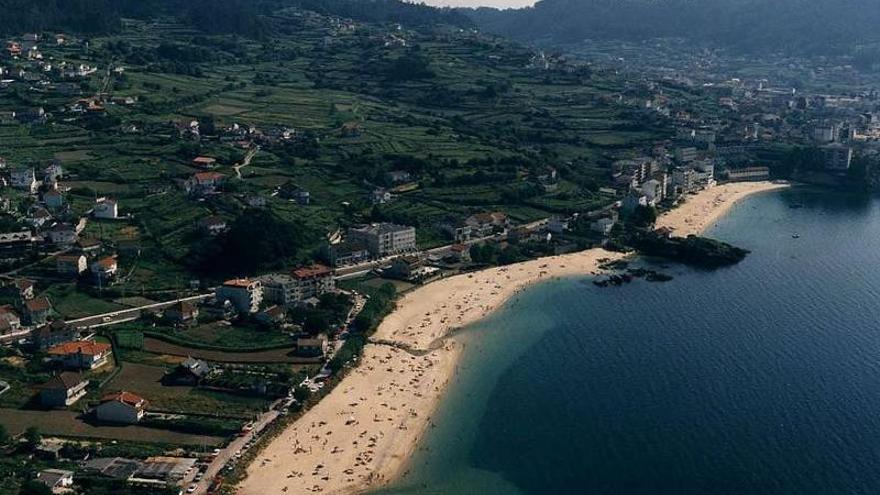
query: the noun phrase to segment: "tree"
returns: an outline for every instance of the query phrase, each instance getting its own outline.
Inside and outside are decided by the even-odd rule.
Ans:
[[[639,205],[633,212],[630,217],[630,221],[636,226],[643,227],[647,227],[655,224],[658,215],[655,207],[649,206]]]
[[[327,320],[324,315],[314,312],[306,316],[303,326],[303,330],[310,335],[316,335],[325,332],[330,328]]]
[[[32,426],[26,429],[24,433],[24,437],[26,444],[29,449],[34,449],[41,443],[42,437],[41,433],[37,427]]]
[[[19,494],[22,495],[52,495],[52,490],[47,486],[41,482],[36,480],[26,480],[22,485]]]

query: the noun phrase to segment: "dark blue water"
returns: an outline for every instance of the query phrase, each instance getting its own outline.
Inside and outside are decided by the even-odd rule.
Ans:
[[[664,284],[640,281],[621,288],[598,289],[585,280],[560,280],[530,290],[496,315],[465,332],[466,351],[461,368],[408,475],[390,493],[554,494],[559,493],[636,494],[843,494],[880,493],[880,205],[877,200],[797,190],[754,197],[736,208],[708,234],[754,251],[741,265],[713,272],[700,272],[674,266],[667,269],[676,279]]]

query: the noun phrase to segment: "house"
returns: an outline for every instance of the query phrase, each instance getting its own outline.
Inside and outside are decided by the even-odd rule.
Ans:
[[[140,468],[129,478],[129,482],[135,485],[166,487],[177,487],[181,485],[189,474],[195,470],[197,459],[193,458],[188,458],[157,456],[145,459]]]
[[[54,346],[48,349],[47,353],[53,361],[68,369],[90,370],[103,366],[109,362],[112,352],[111,345],[86,340],[78,341],[68,342]]]
[[[226,301],[230,301],[239,312],[246,313],[254,313],[258,311],[263,298],[263,292],[262,285],[259,280],[239,279],[233,279],[227,281],[220,287],[216,291],[216,298],[221,302]]]
[[[387,223],[376,223],[349,229],[348,235],[351,240],[363,243],[372,256],[379,258],[394,254],[416,250],[416,233],[414,227]]]
[[[21,329],[21,321],[19,316],[11,305],[0,306],[0,335],[6,335],[17,332]]]
[[[109,219],[115,219],[119,218],[118,211],[118,203],[115,199],[105,198],[99,198],[96,202],[93,212],[94,218]]]
[[[265,309],[256,314],[256,318],[261,324],[272,326],[284,322],[286,315],[284,308],[276,305]]]
[[[606,235],[610,234],[612,230],[616,223],[614,219],[609,217],[605,217],[593,221],[590,225],[590,230],[601,234]]]
[[[288,181],[280,187],[278,192],[280,197],[289,200],[294,200],[298,205],[309,206],[311,198],[310,192],[302,188],[291,181]]]
[[[60,408],[67,407],[75,403],[87,393],[86,388],[90,382],[79,373],[65,371],[55,376],[46,383],[42,385],[40,393],[40,401],[43,406],[48,407],[56,407]]]
[[[171,385],[190,386],[197,386],[201,384],[213,370],[213,367],[205,361],[189,357],[182,362],[173,370],[163,378],[163,382]]]
[[[39,296],[24,302],[24,316],[26,323],[32,326],[45,324],[48,320],[52,310],[52,306],[47,296]]]
[[[145,399],[133,393],[125,391],[108,394],[101,398],[100,404],[95,409],[96,418],[100,421],[119,424],[135,424],[143,418],[148,403]]]
[[[217,160],[214,158],[203,156],[198,156],[192,160],[192,165],[197,168],[205,170],[211,169],[216,167]]]
[[[115,277],[118,270],[118,262],[115,256],[106,256],[93,261],[89,266],[90,271],[98,283],[104,283],[111,280]]]
[[[385,204],[390,202],[393,198],[392,194],[388,190],[384,188],[375,188],[372,193],[372,204]]]
[[[4,287],[4,292],[17,299],[23,301],[33,299],[35,295],[34,287],[34,283],[25,279],[17,279]]]
[[[219,235],[227,231],[228,229],[226,220],[221,217],[214,215],[198,220],[198,226],[199,230],[206,234],[213,236]]]
[[[752,167],[748,167],[735,169],[727,169],[727,176],[728,180],[733,182],[740,181],[764,181],[770,179],[770,171],[768,167],[764,166],[756,166]]]
[[[470,251],[470,246],[463,244],[459,243],[457,244],[453,244],[449,249],[449,255],[457,261],[460,262],[471,262]]]
[[[323,338],[298,338],[296,342],[297,352],[296,350],[297,355],[304,357],[324,357],[328,347],[327,340]]]
[[[303,301],[312,297],[317,297],[335,290],[335,282],[332,269],[319,263],[294,269],[291,273],[294,283],[292,301]]]
[[[356,264],[370,259],[370,252],[363,242],[349,239],[342,242],[325,245],[325,256],[332,266],[337,267]]]
[[[69,490],[73,485],[73,477],[74,473],[72,471],[57,469],[46,469],[39,472],[36,479],[50,489],[54,493],[63,493]]]
[[[19,167],[11,170],[10,175],[10,185],[14,188],[24,190],[32,194],[36,192],[38,185],[35,175],[34,169],[31,167]]]
[[[86,257],[82,254],[74,254],[72,255],[59,255],[56,259],[56,270],[57,274],[77,277],[83,273],[88,269],[88,263]]]
[[[644,207],[648,206],[648,201],[645,195],[639,193],[632,190],[624,199],[621,206],[621,210],[626,213],[631,213],[640,207]]]
[[[63,168],[59,160],[53,160],[43,171],[43,183],[47,185],[55,185],[63,176]]]
[[[442,229],[448,233],[455,242],[461,243],[470,241],[473,236],[473,231],[472,227],[463,221],[457,221],[453,222],[448,222],[441,225]]]
[[[62,246],[75,244],[79,238],[75,228],[68,224],[58,224],[49,229],[48,234],[49,241],[56,246]]]
[[[390,267],[383,272],[383,275],[402,280],[413,280],[417,279],[422,275],[425,264],[424,260],[417,256],[403,256],[395,259]]]
[[[45,351],[59,345],[77,340],[79,336],[79,332],[75,327],[67,325],[60,321],[54,321],[50,324],[40,326],[31,333],[31,340],[34,347],[40,351]]]
[[[38,229],[51,220],[52,220],[52,214],[44,208],[39,206],[34,206],[28,211],[27,220],[33,228]]]
[[[510,227],[510,221],[507,215],[501,212],[492,212],[490,213],[483,213],[472,215],[465,220],[465,224],[471,227],[471,235],[477,237],[486,237],[491,235],[497,231],[503,231]]]
[[[363,131],[360,123],[356,122],[347,122],[342,125],[340,129],[340,136],[350,138],[359,137]]]
[[[217,172],[200,172],[193,175],[185,184],[185,188],[188,193],[195,194],[206,194],[215,192],[225,181],[226,177],[225,175]]]
[[[665,188],[661,182],[655,179],[651,179],[642,184],[641,191],[646,198],[648,205],[655,206],[665,199],[664,198]]]
[[[103,477],[117,480],[126,481],[143,466],[138,460],[115,457],[99,457],[97,458],[91,458],[81,464],[81,467],[88,472],[95,473]]]
[[[199,309],[197,305],[190,301],[181,301],[165,310],[164,315],[166,319],[176,324],[180,324],[193,321],[199,316]]]
[[[64,195],[60,192],[58,190],[52,189],[43,194],[43,201],[46,206],[51,209],[57,209],[63,207],[64,203]]]

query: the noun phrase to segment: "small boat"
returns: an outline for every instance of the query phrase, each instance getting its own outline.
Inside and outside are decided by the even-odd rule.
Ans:
[[[792,235],[792,238],[797,239],[801,238],[800,237],[800,235],[796,233]]]

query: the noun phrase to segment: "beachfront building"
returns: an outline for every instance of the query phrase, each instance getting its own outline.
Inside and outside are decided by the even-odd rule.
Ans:
[[[387,223],[376,223],[349,229],[348,234],[349,239],[363,243],[371,255],[378,258],[416,250],[416,232],[414,227]]]
[[[768,167],[764,166],[757,166],[753,167],[749,167],[734,169],[727,169],[727,179],[732,182],[753,181],[767,181],[770,177],[770,171]]]
[[[263,289],[260,280],[240,279],[228,280],[220,287],[216,291],[216,299],[221,302],[229,301],[240,313],[255,313],[258,311],[263,299]]]
[[[309,266],[301,267],[293,270],[288,274],[270,274],[258,277],[263,287],[263,299],[268,303],[283,305],[292,305],[301,303],[311,298],[316,298],[335,290],[335,282],[332,269],[323,265],[316,264]]]

